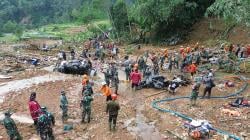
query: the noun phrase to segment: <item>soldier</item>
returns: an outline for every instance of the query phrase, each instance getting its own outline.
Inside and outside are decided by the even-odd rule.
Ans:
[[[113,124],[113,130],[117,129],[116,128],[116,124],[118,113],[119,109],[120,111],[120,107],[119,105],[115,100],[117,99],[117,95],[116,94],[112,94],[111,97],[112,97],[112,101],[108,102],[107,106],[106,113],[109,113],[109,128],[111,132],[112,128],[112,122]]]
[[[49,112],[47,112],[46,107],[42,107],[42,114],[39,116],[38,121],[38,127],[39,133],[41,140],[54,140],[53,130],[52,128],[52,124],[53,126],[55,122],[54,120],[54,116]]]
[[[191,99],[191,104],[192,106],[196,105],[196,101],[198,97],[200,85],[201,85],[200,82],[196,81],[196,82],[192,87],[192,91],[190,101]]]
[[[125,68],[126,80],[129,81],[130,77],[129,79],[131,71],[131,70],[131,64],[127,65]]]
[[[62,120],[63,122],[67,119],[68,115],[67,113],[68,109],[68,102],[67,98],[65,94],[65,91],[61,91],[60,103],[60,107],[62,110]]]
[[[3,124],[7,131],[7,133],[9,136],[10,140],[22,140],[22,138],[19,133],[16,125],[14,121],[11,117],[12,113],[9,111],[8,111],[3,114],[5,114],[5,118],[3,120]]]
[[[146,64],[144,58],[141,56],[138,61],[139,69],[139,70],[143,72],[145,70],[145,66]]]
[[[114,82],[113,80],[115,89],[115,94],[119,95],[118,94],[119,81],[118,72],[116,72],[114,76]]]
[[[85,95],[81,101],[80,108],[81,106],[83,110],[82,113],[82,121],[80,122],[84,123],[85,121],[86,115],[87,117],[87,122],[90,123],[91,115],[91,103],[93,100],[93,96],[92,98],[90,94],[86,94],[86,97]]]
[[[92,95],[94,92],[93,93],[93,89],[90,83],[88,82],[86,86],[86,88],[84,92],[83,91],[83,95],[84,97],[87,93],[88,94]]]
[[[49,118],[50,124],[54,126],[55,124],[55,117],[54,116],[51,112],[47,111],[47,108],[45,107],[41,107],[42,113],[43,113]]]
[[[110,85],[110,81],[111,75],[110,68],[109,68],[103,72],[104,74],[105,81],[108,86]]]

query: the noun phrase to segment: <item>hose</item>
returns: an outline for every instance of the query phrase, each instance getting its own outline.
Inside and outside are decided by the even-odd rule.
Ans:
[[[191,97],[187,96],[184,96],[180,97],[168,98],[159,100],[155,100],[151,103],[152,107],[162,112],[170,113],[170,114],[181,118],[186,120],[190,121],[194,120],[192,118],[179,112],[178,112],[171,110],[163,108],[162,108],[158,105],[165,102],[167,102],[180,99],[188,99]],[[248,85],[248,84],[245,79],[247,79],[246,78],[242,76],[238,76],[243,82],[244,80],[244,85],[237,91],[234,93],[230,94],[226,96],[213,96],[210,98],[217,99],[223,99],[228,98],[234,96],[236,96],[240,94],[244,91],[245,91]],[[213,130],[222,135],[226,135],[230,138],[234,139],[235,140],[240,140],[240,137],[237,136],[228,132],[215,128],[213,128]],[[198,97],[201,98],[201,96]]]

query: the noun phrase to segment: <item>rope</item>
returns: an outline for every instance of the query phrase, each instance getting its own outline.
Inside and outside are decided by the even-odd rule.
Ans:
[[[179,117],[186,120],[191,121],[194,119],[190,117],[181,113],[171,110],[159,107],[158,103],[159,104],[170,101],[181,99],[188,99],[191,97],[187,96],[183,96],[183,97],[165,98],[167,99],[156,100],[151,103],[152,107],[162,112],[169,113],[172,115]],[[245,82],[243,86],[237,91],[234,93],[230,94],[226,96],[213,96],[210,98],[217,99],[223,99],[228,98],[234,96],[236,96],[240,94],[244,91],[245,91],[248,85],[248,84],[245,79],[247,79],[246,78],[242,76],[238,77],[243,81]],[[212,130],[214,130],[218,133],[222,135],[226,135],[235,140],[240,140],[240,137],[237,136],[228,132],[215,128]],[[201,98],[201,96],[198,97]]]

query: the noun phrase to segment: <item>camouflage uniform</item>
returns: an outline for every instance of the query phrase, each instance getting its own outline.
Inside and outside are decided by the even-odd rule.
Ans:
[[[117,71],[114,77],[114,81],[113,79],[115,90],[115,94],[119,94],[116,92],[118,92],[119,82],[118,72]]]
[[[201,84],[198,82],[197,82],[193,85],[192,89],[191,98],[190,96],[191,104],[194,105],[196,104],[197,97],[198,99],[199,89]]]
[[[111,70],[109,69],[108,68],[106,72],[104,72],[105,83],[106,82],[109,87],[110,83],[111,75]]]
[[[16,125],[14,121],[10,116],[11,116],[11,114],[9,111],[5,113],[5,118],[3,120],[3,124],[7,131],[7,133],[9,136],[10,140],[22,140],[22,138],[19,133]]]
[[[139,70],[143,72],[145,70],[145,66],[146,64],[143,58],[144,57],[140,57],[138,61],[139,69]]]
[[[81,101],[80,107],[81,106],[83,110],[82,111],[82,122],[85,122],[85,119],[87,115],[87,120],[89,124],[91,117],[91,102],[93,101],[93,97],[92,97],[88,94],[86,96],[85,95]]]
[[[45,114],[41,114],[38,119],[38,128],[41,139],[42,140],[54,140],[54,138],[52,126],[51,120],[49,116],[48,116],[44,113]]]
[[[127,65],[125,68],[126,80],[129,80],[131,71],[131,65]]]
[[[88,94],[92,95],[94,93],[92,87],[90,83],[88,83],[85,90],[84,89],[83,96],[86,96]]]
[[[113,129],[114,131],[116,127],[117,115],[118,117],[118,112],[120,109],[120,107],[118,103],[113,100],[107,103],[107,107],[106,112],[109,113],[109,127],[111,131],[112,129],[112,122],[113,124]]]
[[[63,123],[67,118],[68,116],[67,112],[68,110],[68,101],[66,95],[65,97],[65,92],[63,91],[61,92],[60,103],[60,107],[62,110],[62,119]]]

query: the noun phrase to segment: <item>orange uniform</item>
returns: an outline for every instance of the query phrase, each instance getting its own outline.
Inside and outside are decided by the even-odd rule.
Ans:
[[[104,96],[110,96],[112,93],[111,89],[106,85],[104,86],[102,86],[101,91]]]
[[[191,73],[195,73],[197,69],[196,65],[194,63],[189,66],[189,70]]]
[[[167,57],[168,57],[168,49],[165,49],[164,52],[164,56]]]

